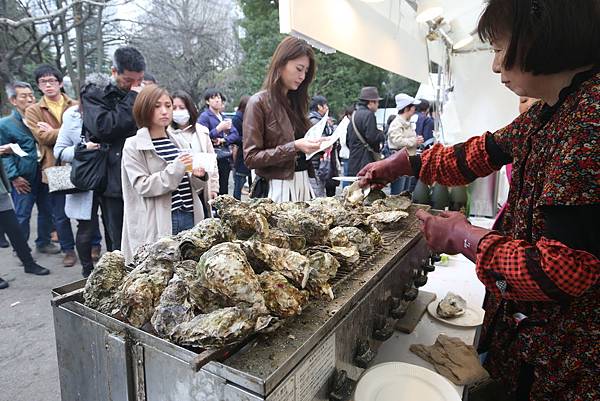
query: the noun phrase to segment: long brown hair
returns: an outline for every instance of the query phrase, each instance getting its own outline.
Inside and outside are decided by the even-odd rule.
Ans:
[[[314,79],[316,69],[314,52],[311,46],[304,41],[300,39],[288,36],[282,40],[273,54],[267,75],[263,84],[263,88],[268,92],[272,100],[277,103],[282,104],[294,128],[295,134],[303,134],[310,126],[307,119],[309,98],[308,91],[308,87]],[[296,59],[306,55],[309,59],[309,66],[304,80],[296,90],[289,90],[287,93],[287,100],[284,92],[284,88],[281,79],[281,69],[285,67],[288,61]]]

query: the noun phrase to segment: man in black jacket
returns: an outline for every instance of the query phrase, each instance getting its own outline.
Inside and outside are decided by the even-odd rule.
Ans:
[[[122,149],[126,138],[136,134],[137,128],[132,113],[132,108],[137,95],[141,90],[142,81],[144,77],[145,63],[143,56],[136,48],[126,46],[116,49],[113,58],[112,75],[111,82],[103,87],[94,84],[90,84],[83,88],[81,96],[84,130],[87,138],[93,142],[109,145],[109,150],[107,174],[107,186],[100,198],[103,212],[103,219],[107,228],[112,247],[109,251],[121,248],[121,235],[123,220],[123,205],[121,179],[121,165]]]
[[[383,132],[377,128],[376,118],[374,113],[377,111],[380,99],[377,88],[373,87],[364,87],[361,90],[356,110],[353,114],[354,125],[352,122],[348,125],[347,134],[347,145],[350,150],[348,176],[356,176],[359,171],[365,166],[375,160],[373,153],[379,154],[381,145],[385,139]],[[355,125],[360,135],[355,134],[354,126]]]

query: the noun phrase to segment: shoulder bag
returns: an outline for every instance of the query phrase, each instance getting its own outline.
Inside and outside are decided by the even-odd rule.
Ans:
[[[353,126],[354,131],[361,142],[365,148],[372,156],[375,162],[376,161],[382,160],[382,155],[374,150],[372,148],[367,142],[363,136],[358,129],[355,123],[355,114],[357,113],[353,113],[351,118]]]
[[[49,193],[62,194],[69,194],[81,192],[72,182],[71,179],[72,166],[68,165],[62,166],[62,154],[65,148],[63,148],[59,153],[57,160],[56,158],[55,166],[49,167],[44,170],[48,180]]]
[[[86,144],[86,139],[83,133],[82,127],[82,142],[75,146],[74,159],[72,163],[71,180],[74,185],[81,190],[92,190],[102,192],[106,189],[107,179],[107,171],[109,146],[101,143],[99,149],[87,149]]]

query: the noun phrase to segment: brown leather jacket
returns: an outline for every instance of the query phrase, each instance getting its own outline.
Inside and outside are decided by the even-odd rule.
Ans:
[[[250,98],[245,109],[243,124],[243,143],[244,161],[248,168],[256,170],[256,174],[262,177],[272,179],[293,179],[295,167],[296,150],[294,144],[295,139],[293,127],[283,107],[271,101],[269,94],[264,90],[257,93]]]

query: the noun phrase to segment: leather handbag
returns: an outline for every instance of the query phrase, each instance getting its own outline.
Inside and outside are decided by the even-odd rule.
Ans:
[[[109,147],[105,144],[101,144],[99,149],[87,149],[85,142],[80,142],[75,148],[74,159],[72,163],[71,180],[74,185],[81,190],[92,190],[102,192],[106,189],[107,181],[108,155]]]
[[[49,192],[56,194],[70,194],[80,192],[82,191],[76,187],[71,180],[72,165],[62,165],[62,155],[64,148],[59,152],[59,154],[54,166],[43,169],[47,177]]]

